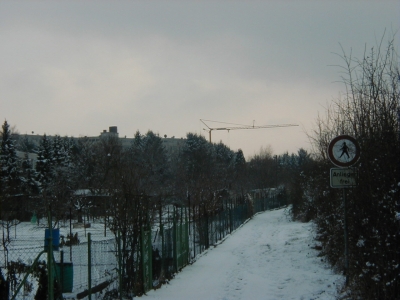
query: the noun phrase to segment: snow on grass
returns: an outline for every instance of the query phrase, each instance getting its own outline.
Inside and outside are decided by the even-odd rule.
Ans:
[[[314,245],[312,233],[312,223],[291,222],[282,209],[258,214],[223,242],[207,251],[192,265],[186,267],[168,284],[163,286],[158,290],[148,292],[143,298],[148,299],[176,300],[183,299],[233,300],[238,299],[261,299],[265,300],[274,299],[336,299],[336,287],[344,282],[341,275],[334,274],[330,268],[317,256],[318,252],[310,247]]]
[[[115,256],[116,249],[114,236],[108,229],[104,237],[104,224],[93,222],[89,228],[72,228],[71,232],[73,235],[77,234],[80,243],[71,247],[67,246],[58,248],[64,251],[64,262],[73,262],[73,295],[86,289],[88,285],[88,233],[91,233],[92,247],[91,245],[92,265],[92,286],[116,277],[117,264],[117,260]],[[44,244],[46,224],[46,220],[44,218],[39,224],[27,222],[22,222],[17,225],[10,228],[10,242],[7,246],[8,260],[16,262],[17,261],[30,266],[41,251],[44,250]],[[59,230],[61,235],[65,237],[70,233],[69,222],[61,222]],[[25,299],[31,299],[35,293],[37,288],[37,279],[30,276],[29,280],[33,285],[33,290],[29,295],[25,295]],[[60,262],[61,258],[61,251],[53,251],[56,262]],[[4,267],[5,263],[5,255],[1,255],[0,258],[0,266]],[[47,261],[47,255],[43,253],[40,257],[40,261]],[[23,298],[23,290],[16,299]],[[4,248],[0,244],[0,250],[2,254],[4,253]],[[22,278],[24,274],[19,274],[19,278]]]

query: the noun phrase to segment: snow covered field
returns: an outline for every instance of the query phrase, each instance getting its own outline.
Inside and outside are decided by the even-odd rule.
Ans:
[[[155,291],[151,291],[141,298],[148,300],[159,299],[165,300],[194,299],[209,300],[264,299],[262,300],[283,299],[307,300],[312,299],[336,299],[337,289],[343,282],[343,277],[336,274],[317,256],[318,252],[311,248],[314,244],[313,240],[312,223],[306,223],[292,222],[283,209],[258,214],[228,237],[223,242],[203,253],[195,263],[186,267],[168,284]]]

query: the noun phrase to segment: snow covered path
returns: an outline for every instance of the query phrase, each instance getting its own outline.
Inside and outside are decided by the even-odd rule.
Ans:
[[[206,300],[212,300],[261,299],[265,300],[276,299],[335,299],[337,285],[343,280],[342,276],[334,274],[317,256],[317,252],[309,247],[313,245],[311,229],[313,224],[291,222],[283,209],[265,212],[257,215],[242,227],[237,230],[222,243],[208,250],[192,265],[186,267],[168,284],[157,290],[148,292],[142,299],[183,300],[193,299]]]

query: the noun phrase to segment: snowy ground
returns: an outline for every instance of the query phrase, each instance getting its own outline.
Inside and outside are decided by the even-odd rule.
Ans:
[[[192,265],[186,267],[168,284],[157,290],[148,292],[142,299],[149,300],[157,299],[168,300],[191,299],[212,300],[261,299],[265,300],[276,299],[336,299],[337,288],[343,281],[342,276],[333,273],[329,267],[317,256],[318,252],[311,248],[314,244],[312,237],[312,224],[293,222],[286,216],[284,208],[259,214],[237,230],[216,247],[207,251]]]

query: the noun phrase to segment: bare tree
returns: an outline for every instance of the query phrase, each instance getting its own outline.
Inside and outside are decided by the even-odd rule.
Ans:
[[[327,146],[332,138],[341,134],[353,135],[360,145],[361,154],[358,166],[359,175],[358,186],[347,191],[348,197],[350,267],[348,271],[351,292],[363,299],[395,299],[400,291],[397,267],[400,263],[400,252],[397,245],[400,240],[398,222],[396,218],[396,201],[400,199],[398,166],[400,157],[399,127],[397,115],[399,107],[399,74],[398,56],[395,51],[394,40],[390,40],[385,47],[383,38],[377,46],[365,51],[362,59],[355,58],[343,50],[340,56],[344,62],[342,80],[345,90],[342,96],[327,107],[325,117],[319,116],[316,122],[316,128],[310,136],[321,161],[326,167],[321,169],[319,178],[327,177],[328,165],[326,156]],[[316,220],[320,240],[329,261],[339,268],[343,268],[343,228],[337,224],[342,224],[343,214],[340,198],[341,194],[329,189],[321,181],[313,178],[315,188],[312,196],[318,212]]]

